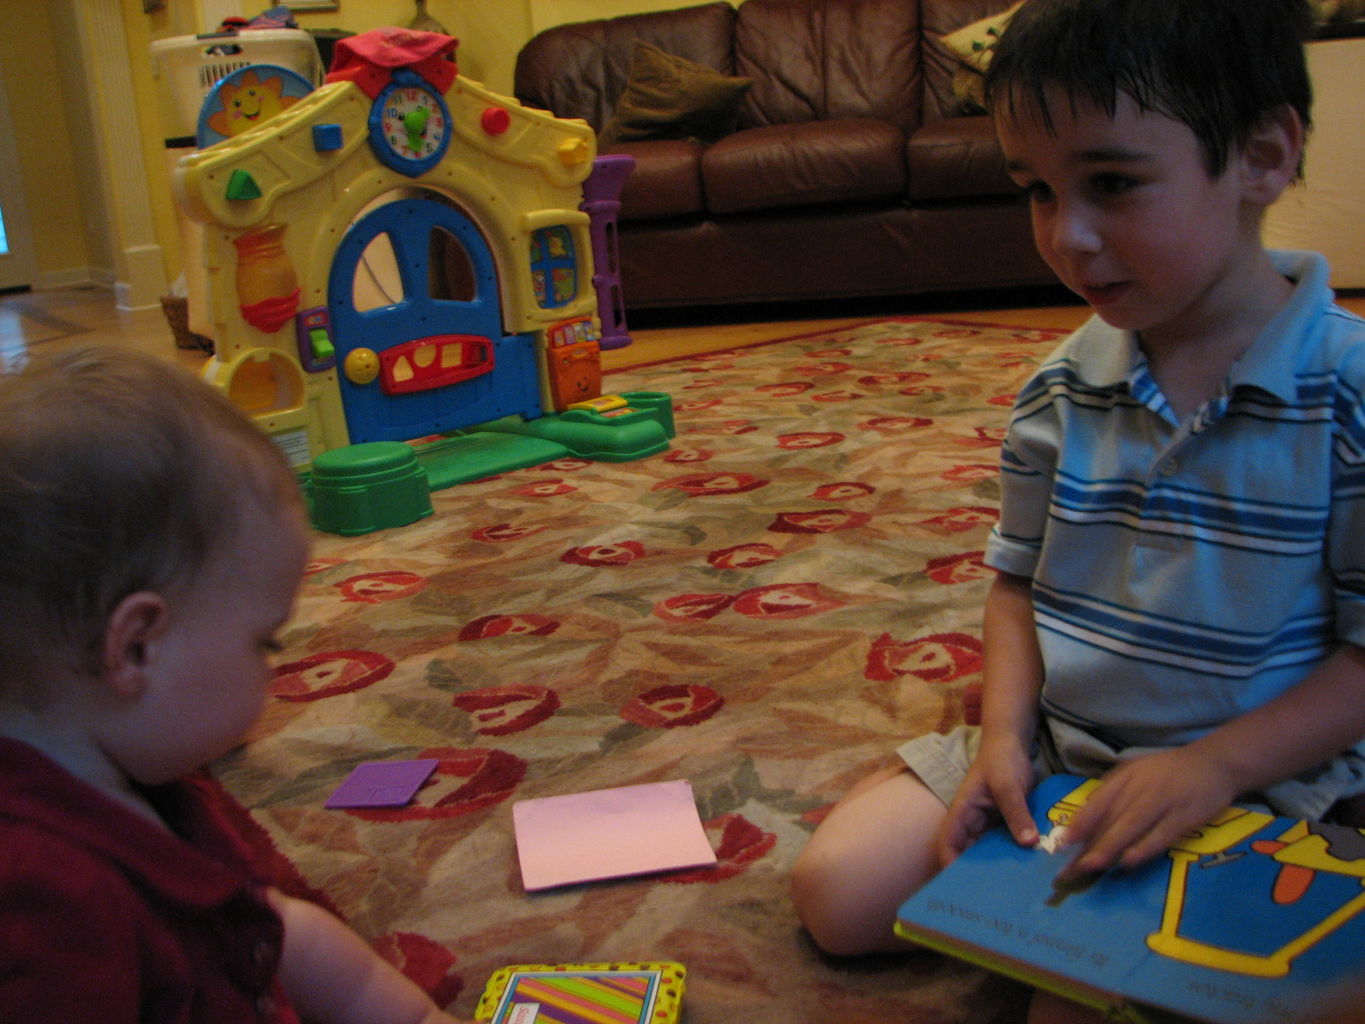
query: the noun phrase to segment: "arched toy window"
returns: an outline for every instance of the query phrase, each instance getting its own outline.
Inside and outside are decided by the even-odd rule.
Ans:
[[[531,235],[530,260],[536,300],[541,308],[553,309],[567,305],[575,299],[578,289],[578,272],[574,241],[570,229],[562,225],[534,230]]]

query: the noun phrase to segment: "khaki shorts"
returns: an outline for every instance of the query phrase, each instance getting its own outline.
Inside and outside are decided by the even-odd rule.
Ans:
[[[1340,799],[1365,793],[1365,756],[1353,749],[1334,759],[1329,764],[1238,799],[1238,805],[1269,809],[1273,814],[1312,820],[1323,820]],[[978,751],[980,742],[980,726],[962,725],[945,734],[930,733],[905,742],[896,751],[903,761],[945,805],[950,804]],[[1034,784],[1061,771],[1088,777],[1100,777],[1120,759],[1091,737],[1077,731],[1043,725],[1038,730],[1039,744],[1033,755]],[[1125,757],[1139,756],[1152,750],[1131,748],[1123,753]]]
[[[946,734],[932,733],[909,740],[897,748],[897,753],[926,786],[946,805],[952,802],[979,750],[981,729],[974,725],[959,725]],[[1064,769],[1047,751],[1035,750],[1033,760],[1035,773],[1034,784]]]

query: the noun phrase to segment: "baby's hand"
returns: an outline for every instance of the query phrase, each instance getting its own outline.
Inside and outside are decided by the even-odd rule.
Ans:
[[[1236,788],[1226,781],[1218,767],[1187,746],[1155,753],[1121,764],[1108,773],[1069,824],[1065,842],[1080,849],[1059,877],[1064,879],[1114,868],[1132,869],[1163,852],[1187,832],[1205,825],[1237,797]]]

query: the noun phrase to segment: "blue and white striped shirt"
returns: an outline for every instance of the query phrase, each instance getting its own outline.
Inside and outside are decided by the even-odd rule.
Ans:
[[[1342,642],[1365,643],[1365,322],[1334,305],[1325,260],[1311,253],[1275,253],[1276,266],[1297,285],[1291,299],[1233,368],[1220,394],[1182,422],[1177,421],[1152,377],[1135,336],[1093,318],[1060,346],[1019,393],[1002,455],[1002,511],[986,555],[990,566],[1033,579],[1035,616],[1046,672],[1042,707],[1062,737],[1077,731],[1116,752],[1182,744],[1278,695],[1301,680]]]

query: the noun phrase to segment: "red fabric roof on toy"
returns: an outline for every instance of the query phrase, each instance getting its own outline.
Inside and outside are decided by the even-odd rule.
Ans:
[[[393,71],[402,68],[411,68],[443,93],[447,91],[458,71],[453,55],[458,41],[448,35],[395,27],[382,27],[337,41],[331,70],[326,77],[327,82],[347,80],[355,82],[370,99],[376,98],[391,79]]]

